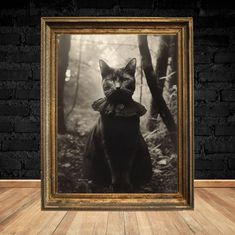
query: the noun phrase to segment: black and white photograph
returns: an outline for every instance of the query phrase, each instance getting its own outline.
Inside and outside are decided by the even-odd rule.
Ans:
[[[58,105],[57,116],[58,120],[57,149],[58,153],[57,162],[57,188],[59,193],[178,193],[177,118],[177,81],[178,72],[177,39],[176,35],[151,34],[61,34],[56,37],[58,79],[57,84],[57,99]]]

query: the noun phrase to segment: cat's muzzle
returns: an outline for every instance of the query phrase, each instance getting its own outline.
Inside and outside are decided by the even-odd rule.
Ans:
[[[126,89],[118,88],[114,90],[108,95],[110,96],[107,96],[108,100],[115,103],[126,103],[131,100],[132,94],[134,94],[130,91]]]

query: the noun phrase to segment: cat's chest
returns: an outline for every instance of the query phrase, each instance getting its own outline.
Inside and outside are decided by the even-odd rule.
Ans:
[[[118,117],[106,115],[101,115],[101,119],[103,130],[103,132],[106,138],[116,138],[121,139],[119,138],[127,139],[134,136],[138,135],[139,131],[139,117],[135,116],[129,117]]]

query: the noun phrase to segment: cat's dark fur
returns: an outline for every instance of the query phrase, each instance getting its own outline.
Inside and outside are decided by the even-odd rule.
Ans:
[[[135,81],[136,59],[132,59],[124,68],[118,69],[110,68],[104,61],[100,60],[100,66],[102,78],[102,82],[105,98],[98,100],[93,104],[93,108],[100,112],[100,117],[97,123],[89,134],[84,157],[84,163],[83,168],[85,177],[92,181],[102,192],[102,188],[111,186],[114,192],[131,192],[139,188],[150,180],[152,175],[152,168],[151,161],[146,142],[141,134],[139,124],[139,116],[143,115],[146,111],[142,105],[132,100],[132,95],[135,89]]]

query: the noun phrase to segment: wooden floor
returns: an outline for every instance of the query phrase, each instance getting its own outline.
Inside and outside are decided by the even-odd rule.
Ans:
[[[0,188],[0,235],[11,234],[20,234],[24,235],[31,234],[40,234],[44,235],[51,234],[79,234],[83,235],[90,234],[128,234],[133,235],[138,234],[142,235],[161,234],[169,234],[173,235],[178,234],[208,234],[215,235],[217,234],[230,235],[235,235],[235,188],[199,188],[195,189],[195,207],[194,211],[159,211],[153,212],[149,211],[143,212],[109,212],[105,211],[101,212],[87,212],[65,211],[40,211],[40,189],[36,188]]]

